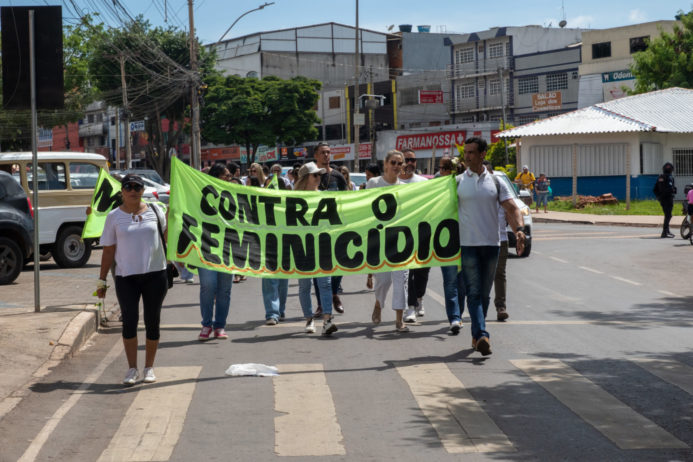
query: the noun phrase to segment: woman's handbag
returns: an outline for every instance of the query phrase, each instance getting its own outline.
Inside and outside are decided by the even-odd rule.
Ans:
[[[157,226],[163,247],[165,256],[167,253],[167,246],[162,227],[162,218],[160,214],[161,213],[157,206],[149,203],[146,206],[150,207],[157,217]],[[174,279],[179,276],[178,270],[172,262],[167,262],[166,271],[167,272],[168,288],[172,288]]]

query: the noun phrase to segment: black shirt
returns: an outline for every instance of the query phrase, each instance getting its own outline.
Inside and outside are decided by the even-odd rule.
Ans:
[[[324,173],[321,178],[321,181],[319,186],[319,190],[339,191],[343,191],[347,189],[346,181],[341,173],[335,169],[331,169],[329,173]]]

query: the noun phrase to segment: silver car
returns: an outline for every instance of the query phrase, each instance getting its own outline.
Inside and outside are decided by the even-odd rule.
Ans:
[[[524,232],[526,236],[526,242],[524,251],[521,257],[528,257],[530,254],[532,246],[532,219],[530,207],[523,201],[519,198],[514,188],[506,174],[502,172],[494,171],[494,175],[508,187],[513,195],[513,199],[520,210],[522,216],[524,228]],[[508,238],[508,243],[509,247],[516,247],[516,241],[514,232],[507,225],[506,230]]]

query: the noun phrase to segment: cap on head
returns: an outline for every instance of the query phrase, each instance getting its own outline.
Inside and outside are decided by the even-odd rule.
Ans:
[[[126,174],[121,180],[121,184],[124,185],[128,183],[134,183],[139,185],[144,186],[144,182],[142,178],[138,175],[134,174]]]
[[[298,174],[299,178],[303,178],[307,175],[315,173],[324,174],[327,170],[323,168],[318,168],[315,162],[310,162],[303,165],[299,170]]]
[[[523,165],[523,170],[529,170],[528,167],[528,165]]]

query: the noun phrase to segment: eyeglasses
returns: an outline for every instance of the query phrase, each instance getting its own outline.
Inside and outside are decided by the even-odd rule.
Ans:
[[[139,192],[143,190],[145,188],[141,185],[136,183],[127,183],[122,186],[122,189],[126,191],[130,191],[134,190],[135,192]]]
[[[402,166],[403,164],[403,162],[391,161],[389,161],[390,165],[395,166]]]
[[[406,161],[404,162],[409,163],[414,163],[416,162],[416,158],[408,158],[404,160]]]

